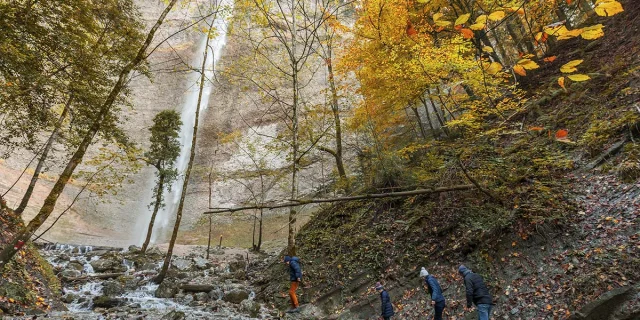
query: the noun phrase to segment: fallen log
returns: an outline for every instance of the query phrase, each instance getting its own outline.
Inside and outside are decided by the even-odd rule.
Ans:
[[[180,286],[180,290],[181,289],[186,292],[191,292],[195,293],[202,292],[207,292],[207,293],[215,289],[216,288],[212,285],[192,284],[185,284]]]
[[[203,213],[205,214],[211,214],[241,211],[255,209],[274,209],[288,207],[300,206],[308,204],[337,202],[361,200],[366,199],[371,199],[395,197],[408,197],[412,196],[437,193],[468,190],[476,188],[472,183],[471,185],[460,185],[449,187],[443,187],[431,189],[420,189],[409,191],[395,192],[376,194],[369,194],[334,198],[316,199],[310,199],[290,200],[290,202],[268,205],[259,205],[229,208],[208,208],[212,210]]]
[[[78,277],[62,277],[63,280],[68,282],[79,281],[91,280],[98,279],[103,280],[115,278],[125,275],[125,273],[100,273],[98,274],[91,274]]]

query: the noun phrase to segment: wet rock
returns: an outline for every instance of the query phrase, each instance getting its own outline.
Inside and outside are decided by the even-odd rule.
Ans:
[[[81,276],[81,272],[77,270],[71,269],[69,269],[62,271],[60,275],[62,276],[61,277],[69,279],[72,278],[76,278]]]
[[[575,313],[571,320],[598,320],[611,319],[611,315],[613,315],[620,305],[622,305],[628,298],[633,289],[632,285],[627,287],[618,288],[607,292],[602,295],[596,300],[588,304],[579,311]]]
[[[129,246],[128,249],[129,253],[134,254],[140,253],[141,252],[141,248],[137,246],[133,245]]]
[[[186,271],[192,268],[192,265],[190,261],[188,260],[177,258],[179,259],[173,259],[171,265],[181,271]]]
[[[123,299],[106,296],[98,296],[100,297],[96,297],[93,301],[93,305],[94,309],[97,308],[103,308],[107,309],[114,308],[120,306],[124,304],[124,300]]]
[[[193,263],[194,262],[196,267],[200,270],[204,270],[207,269],[211,267],[211,265],[209,261],[205,259],[200,257],[197,257],[193,259]]]
[[[125,291],[124,286],[120,283],[116,281],[106,281],[103,283],[103,287],[102,291],[104,295],[109,296],[115,296],[123,294]]]
[[[147,250],[145,254],[148,256],[155,257],[163,256],[164,255],[160,250],[159,248],[155,247],[152,248]]]
[[[205,292],[200,292],[195,294],[195,300],[198,301],[205,302],[209,300],[209,295]]]
[[[245,270],[238,270],[233,274],[233,278],[239,280],[245,280],[247,277]]]
[[[140,270],[145,271],[152,270],[156,270],[158,267],[156,263],[148,262],[146,263],[144,263],[140,269]]]
[[[188,294],[186,294],[180,301],[182,302],[180,303],[187,305],[193,302],[194,301],[194,297],[192,295]]]
[[[106,259],[101,259],[94,261],[90,263],[93,268],[95,272],[107,272],[112,271],[110,272],[120,271],[120,261],[115,260],[115,258],[104,258]]]
[[[83,271],[84,269],[84,265],[81,263],[77,261],[72,261],[67,264],[66,269],[76,270],[79,271]]]
[[[223,300],[232,303],[236,304],[240,304],[243,300],[248,299],[249,295],[250,294],[246,291],[241,289],[234,289],[230,291],[229,291],[224,294]]]
[[[211,300],[219,300],[223,298],[224,296],[224,295],[221,289],[217,288],[209,292],[208,294]]]
[[[176,283],[169,281],[163,281],[158,287],[154,295],[158,298],[172,298],[178,293],[179,289],[179,285]]]
[[[239,260],[233,261],[229,263],[229,268],[232,273],[234,273],[239,270],[245,270],[246,266],[246,261],[243,259]]]
[[[79,298],[79,296],[75,294],[72,293],[68,293],[62,297],[62,301],[65,303],[71,303]]]
[[[162,317],[161,319],[164,320],[181,320],[186,319],[186,316],[184,312],[180,311],[172,311]]]
[[[246,299],[248,300],[243,300],[240,304],[240,310],[245,313],[250,315],[252,317],[257,317],[260,309],[260,304],[252,300]]]

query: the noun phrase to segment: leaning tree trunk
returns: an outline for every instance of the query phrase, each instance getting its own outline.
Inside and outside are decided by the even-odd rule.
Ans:
[[[335,81],[332,63],[332,47],[330,42],[327,46],[327,52],[328,58],[327,64],[329,85],[331,93],[331,104],[332,112],[334,117],[335,135],[336,150],[335,151],[334,157],[336,161],[336,167],[341,180],[342,179],[345,185],[345,192],[350,192],[350,186],[347,178],[343,160],[342,134],[340,114],[337,91]]]
[[[146,58],[146,51],[150,45],[157,30],[163,22],[167,14],[178,0],[172,0],[165,9],[149,32],[145,41],[137,53],[134,59],[126,65],[120,73],[118,79],[104,102],[98,110],[94,121],[58,179],[51,190],[38,214],[30,221],[28,225],[20,230],[9,243],[6,244],[0,255],[0,272],[4,267],[29,239],[34,232],[45,222],[52,212],[60,195],[71,177],[77,166],[81,163],[86,152],[93,139],[102,126],[102,122],[109,113],[113,105],[123,89],[131,71],[141,63]]]
[[[163,282],[171,262],[173,250],[177,239],[178,231],[180,226],[184,205],[189,179],[195,156],[195,150],[197,139],[198,126],[200,110],[204,85],[206,79],[205,72],[208,53],[210,36],[212,31],[212,26],[209,26],[204,52],[203,60],[201,68],[201,74],[198,98],[196,107],[193,134],[191,143],[190,156],[184,178],[179,204],[177,210],[174,227],[165,259],[160,272],[152,281],[159,284]]]
[[[165,174],[161,172],[158,183],[156,193],[154,208],[148,228],[146,238],[142,246],[141,251],[144,254],[148,248],[150,242],[153,229],[156,217],[163,200],[162,197],[164,189]],[[160,165],[159,163],[157,169],[160,170]]]
[[[73,98],[72,94],[67,101],[64,108],[62,113],[59,118],[55,126],[53,131],[49,137],[40,157],[37,165],[33,174],[29,185],[18,207],[13,211],[17,214],[20,215],[24,210],[27,206],[36,184],[38,180],[46,159],[55,139],[56,139],[64,121],[68,113]]]

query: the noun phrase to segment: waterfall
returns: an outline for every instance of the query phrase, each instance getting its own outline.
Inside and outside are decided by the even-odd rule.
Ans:
[[[174,220],[180,197],[184,174],[189,161],[195,116],[199,92],[200,73],[196,71],[191,71],[187,78],[187,86],[181,112],[182,127],[178,137],[182,147],[176,163],[176,168],[180,177],[171,185],[171,191],[164,193],[164,207],[160,209],[157,215],[151,239],[152,243],[156,243],[164,238],[168,231],[172,229]],[[213,85],[211,81],[214,76],[214,68],[221,55],[222,49],[226,43],[226,16],[221,13],[217,13],[213,25],[218,34],[209,41],[209,45],[205,71],[206,78],[200,107],[201,115],[207,108]],[[148,211],[136,224],[135,232],[138,236],[138,244],[142,244],[145,238],[148,225],[152,211]],[[202,65],[207,37],[204,33],[198,46],[196,55],[192,62],[191,67],[199,70]],[[155,178],[150,179],[149,188],[154,188]]]

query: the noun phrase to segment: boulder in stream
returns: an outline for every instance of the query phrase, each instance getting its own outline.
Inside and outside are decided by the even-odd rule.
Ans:
[[[80,277],[81,276],[81,272],[77,270],[73,269],[68,269],[63,271],[62,271],[60,275],[63,278],[69,279],[74,278]]]
[[[123,299],[106,296],[99,296],[93,299],[93,307],[94,309],[99,308],[103,308],[107,309],[114,308],[120,306],[124,304],[124,300]]]
[[[115,296],[123,294],[125,291],[125,289],[123,285],[117,281],[113,281],[112,280],[108,281],[104,281],[102,291],[104,295],[109,296]]]
[[[79,271],[83,271],[84,269],[84,265],[81,263],[77,261],[71,261],[67,264],[66,269],[70,269]]]
[[[184,312],[180,311],[175,311],[176,310],[169,312],[170,313],[164,315],[161,319],[164,320],[181,320],[186,319],[186,315]]]
[[[114,258],[102,258],[97,260],[90,263],[93,268],[95,272],[117,272],[121,270],[121,265],[120,261],[119,261]]]
[[[178,293],[179,289],[179,284],[169,281],[163,281],[158,287],[155,292],[155,296],[158,298],[172,298]]]
[[[234,289],[225,293],[223,299],[224,301],[236,304],[240,304],[243,300],[248,299],[249,295],[249,294],[246,290],[238,289]]]
[[[172,260],[171,265],[181,271],[186,271],[191,269],[192,267],[191,261],[179,258],[178,258]]]

